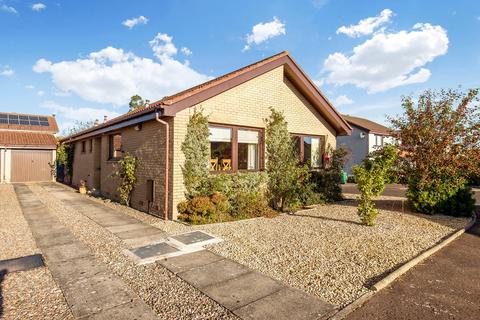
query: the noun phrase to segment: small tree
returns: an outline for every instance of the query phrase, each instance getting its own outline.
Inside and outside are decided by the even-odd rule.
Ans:
[[[308,180],[310,176],[306,165],[301,166],[299,162],[299,157],[295,153],[295,147],[287,127],[287,123],[282,112],[277,112],[274,108],[270,108],[271,112],[269,118],[265,120],[266,126],[266,158],[267,156],[266,170],[268,177],[268,181],[267,186],[273,208],[277,210],[285,211],[287,209],[297,206],[300,201],[300,191]]]
[[[402,105],[404,109],[404,114],[398,118],[390,119],[394,129],[395,137],[401,141],[400,149],[405,161],[404,170],[408,181],[408,189],[407,196],[416,211],[427,213],[441,213],[457,215],[470,215],[473,209],[473,201],[467,186],[468,177],[480,172],[479,160],[480,156],[480,110],[478,106],[478,89],[464,93],[457,90],[426,91],[421,94],[415,104],[412,97],[404,97]],[[455,203],[459,205],[451,207]]]
[[[127,154],[118,162],[119,168],[115,173],[115,176],[119,177],[121,181],[117,189],[120,195],[120,202],[125,205],[130,206],[130,202],[132,193],[134,188],[137,181],[136,174],[136,170],[138,165],[137,158],[131,155]]]
[[[181,147],[181,149],[185,156],[185,161],[182,170],[186,192],[186,197],[191,198],[197,196],[207,196],[208,194],[207,186],[209,170],[210,151],[209,138],[208,118],[204,116],[201,110],[194,110],[194,114],[190,116],[188,125],[187,126],[187,133]]]
[[[63,131],[64,135],[67,136],[73,135],[79,132],[89,128],[93,126],[94,125],[94,121],[80,121],[76,120],[72,126],[68,128]]]
[[[141,96],[137,95],[135,95],[131,97],[129,104],[129,112],[139,109],[143,108],[145,107],[145,103]]]
[[[388,145],[380,150],[374,152],[365,159],[361,165],[354,166],[352,169],[355,176],[358,188],[360,192],[360,199],[357,211],[362,223],[368,226],[373,226],[378,212],[372,199],[373,197],[378,196],[383,192],[388,173],[397,156],[397,150],[393,145]]]

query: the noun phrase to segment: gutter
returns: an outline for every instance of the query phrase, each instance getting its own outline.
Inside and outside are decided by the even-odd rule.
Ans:
[[[169,123],[160,119],[160,116],[157,110],[155,113],[155,120],[165,126],[166,133],[165,134],[165,175],[164,198],[164,219],[168,221],[168,215],[169,209],[168,211],[169,185],[169,161],[170,147],[169,142],[170,144],[169,133]]]

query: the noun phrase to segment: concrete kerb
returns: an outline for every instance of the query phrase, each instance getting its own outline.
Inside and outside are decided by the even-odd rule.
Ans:
[[[449,236],[443,239],[438,243],[429,249],[418,255],[395,270],[371,286],[372,290],[367,292],[348,305],[341,309],[335,314],[328,319],[331,320],[342,320],[349,314],[364,304],[378,292],[388,286],[398,278],[420,263],[440,250],[459,237],[473,226],[477,220],[477,215],[474,211],[470,222],[463,228],[456,231]]]

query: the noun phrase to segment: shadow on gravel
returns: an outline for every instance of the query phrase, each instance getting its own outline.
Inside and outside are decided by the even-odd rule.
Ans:
[[[4,313],[4,309],[3,305],[4,305],[3,291],[3,287],[2,283],[4,280],[5,276],[7,273],[7,271],[3,269],[1,270],[0,271],[0,319],[2,318]]]
[[[308,218],[319,219],[329,221],[333,221],[337,222],[346,223],[357,225],[361,225],[361,223],[354,221],[346,220],[331,218],[320,216],[304,214],[295,214],[294,217],[301,217]]]

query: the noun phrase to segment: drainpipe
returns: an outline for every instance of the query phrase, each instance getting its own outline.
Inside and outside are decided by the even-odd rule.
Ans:
[[[165,136],[165,144],[166,142],[165,151],[165,184],[164,188],[165,192],[164,201],[165,201],[164,206],[164,219],[168,221],[168,211],[169,189],[169,155],[170,151],[169,142],[169,123],[162,120],[160,118],[158,111],[156,111],[156,121],[160,123],[165,126],[166,133]]]

